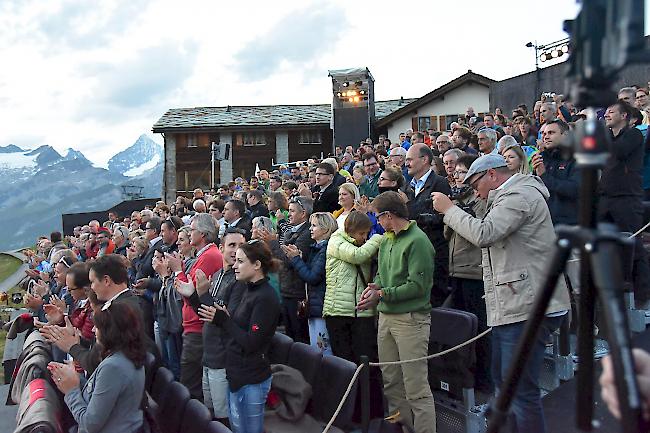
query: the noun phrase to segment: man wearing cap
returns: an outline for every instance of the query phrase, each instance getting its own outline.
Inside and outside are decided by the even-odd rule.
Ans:
[[[453,204],[445,194],[432,193],[433,208],[444,215],[444,223],[464,238],[482,249],[482,263],[488,326],[492,326],[492,361],[495,386],[499,388],[509,368],[516,345],[520,337],[538,291],[542,286],[554,250],[556,237],[546,201],[549,197],[548,190],[539,178],[511,172],[506,166],[504,159],[498,155],[483,155],[470,166],[464,182],[476,190],[478,196],[487,200],[486,214],[482,219],[473,217]],[[545,425],[538,381],[546,344],[550,334],[558,328],[570,308],[569,295],[564,280],[560,279],[548,309],[546,318],[536,341],[530,348],[531,358],[525,368],[513,401],[513,411],[516,424],[516,431],[530,433],[545,432]]]

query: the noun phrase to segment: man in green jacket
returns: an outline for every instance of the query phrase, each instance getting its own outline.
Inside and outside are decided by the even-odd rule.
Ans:
[[[379,249],[378,271],[374,281],[363,292],[357,308],[363,310],[378,305],[379,317],[378,342],[379,362],[385,362],[416,359],[427,355],[431,320],[430,289],[433,283],[434,248],[426,235],[413,221],[408,220],[408,208],[398,193],[391,191],[378,195],[373,202],[378,220],[386,232]],[[432,433],[436,431],[435,409],[433,396],[427,380],[428,375],[427,360],[417,362],[381,367],[384,384],[384,393],[388,400],[390,413],[399,415],[400,421],[417,433]]]

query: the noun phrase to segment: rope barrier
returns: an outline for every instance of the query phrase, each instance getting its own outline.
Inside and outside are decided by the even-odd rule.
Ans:
[[[491,332],[492,328],[488,328],[483,332],[468,340],[453,347],[437,353],[414,359],[401,361],[397,361],[373,363],[369,363],[369,366],[376,367],[395,365],[418,362],[442,356],[459,349],[483,337]],[[361,364],[357,368],[338,406],[330,420],[321,433],[327,433],[333,424],[334,421],[340,412],[346,400],[349,395],[354,384],[365,364]]]
[[[650,228],[650,220],[648,223],[636,232],[629,237],[629,238],[633,238],[637,236],[647,229],[649,226]]]

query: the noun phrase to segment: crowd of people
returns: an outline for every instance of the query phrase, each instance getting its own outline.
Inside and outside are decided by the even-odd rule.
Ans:
[[[238,179],[209,191],[201,190],[124,216],[110,211],[105,222],[91,221],[64,238],[59,231],[39,240],[28,272],[34,281],[24,299],[45,336],[54,344],[57,361],[50,370],[82,431],[139,431],[144,422],[141,399],[144,387],[143,352],[155,353],[194,397],[203,401],[216,418],[237,432],[262,432],[265,400],[271,386],[271,370],[266,352],[279,325],[289,337],[358,364],[364,355],[384,363],[427,356],[431,325],[430,309],[442,305],[475,313],[481,332],[491,326],[493,331],[476,343],[475,388],[489,395],[499,388],[552,254],[556,224],[576,224],[580,168],[566,146],[573,129],[586,117],[560,95],[544,93],[531,112],[522,103],[508,115],[499,109],[479,117],[471,107],[444,131],[403,131],[396,143],[382,135],[376,143],[370,138],[357,146],[337,147],[331,156],[320,161],[316,158]],[[646,88],[621,88],[619,100],[599,113],[612,135],[611,155],[599,183],[599,219],[617,224],[621,231],[635,232],[643,225],[643,199],[650,196],[650,155],[647,131],[649,107]],[[383,366],[373,379],[384,398],[373,399],[373,413],[394,417],[418,433],[435,432],[435,406],[427,378],[427,362]],[[555,293],[513,404],[515,428],[528,433],[545,431],[538,378],[548,337],[570,315],[570,281],[562,281]],[[639,239],[634,264],[634,287],[637,303],[645,308],[650,300],[648,258]]]

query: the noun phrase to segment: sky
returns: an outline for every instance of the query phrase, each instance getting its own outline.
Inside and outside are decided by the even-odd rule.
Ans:
[[[419,97],[470,70],[499,81],[534,69],[535,51],[524,46],[529,41],[546,44],[564,38],[563,20],[574,18],[579,9],[574,0],[548,0],[542,3],[527,0],[475,1],[308,1],[118,0],[3,0],[0,4],[0,50],[3,60],[0,69],[0,146],[14,144],[28,149],[47,144],[62,152],[71,147],[83,152],[88,159],[103,166],[111,156],[131,145],[143,133],[151,134],[152,125],[170,108],[204,106],[331,103],[332,95],[328,69],[368,67],[375,79],[375,100]],[[161,144],[161,135],[151,135]]]

